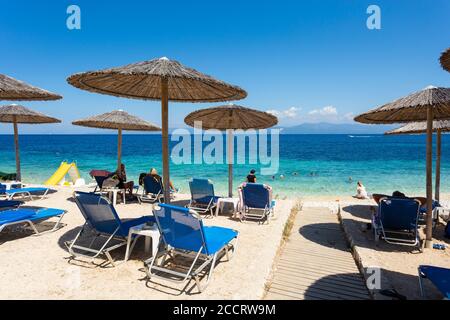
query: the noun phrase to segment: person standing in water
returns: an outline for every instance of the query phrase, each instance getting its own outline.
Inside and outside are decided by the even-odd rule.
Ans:
[[[252,183],[256,183],[256,177],[255,172],[257,172],[253,169],[252,169],[249,174],[248,174],[246,178],[247,182]]]

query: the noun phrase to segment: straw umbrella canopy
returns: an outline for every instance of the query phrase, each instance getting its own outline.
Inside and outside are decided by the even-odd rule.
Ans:
[[[448,71],[450,72],[450,48],[447,49],[447,50],[443,52],[440,58],[440,62],[443,68]]]
[[[381,124],[401,122],[422,121],[426,120],[427,125],[426,170],[426,183],[427,211],[426,248],[432,248],[432,140],[433,120],[450,119],[450,88],[439,88],[430,86],[422,90],[379,107],[357,116],[354,120],[358,122],[365,123]]]
[[[243,89],[226,83],[187,67],[176,61],[164,57],[119,67],[74,74],[67,79],[70,84],[78,88],[92,92],[122,97],[147,100],[161,100],[162,134],[163,171],[164,197],[170,203],[169,176],[168,124],[168,101],[187,102],[213,102],[243,99],[247,94]]]
[[[118,130],[118,156],[117,169],[120,170],[121,163],[122,145],[122,130],[133,131],[159,131],[162,129],[156,125],[139,118],[126,112],[122,110],[116,110],[114,111],[94,116],[79,120],[73,121],[72,124],[75,125],[94,128],[110,129],[114,129]]]
[[[0,100],[18,100],[25,101],[48,100],[57,100],[62,98],[62,96],[37,87],[33,86],[21,81],[15,79],[6,75],[0,74]]]
[[[433,131],[436,132],[436,163],[435,186],[435,198],[438,202],[440,199],[440,174],[441,152],[441,132],[450,132],[450,121],[446,120],[439,121],[433,121]],[[426,133],[427,126],[426,122],[413,122],[405,125],[401,127],[394,129],[385,132],[386,135],[391,135],[414,134],[421,134]]]
[[[186,116],[184,120],[187,125],[194,127],[197,122],[200,122],[202,129],[211,129],[226,130],[228,134],[227,142],[228,148],[229,197],[232,197],[233,187],[232,178],[233,180],[233,159],[234,143],[233,130],[240,129],[263,129],[271,127],[278,123],[277,117],[269,113],[233,104],[229,104],[195,111]]]
[[[19,149],[18,130],[18,123],[33,124],[56,123],[60,123],[62,120],[57,119],[35,111],[29,109],[21,105],[11,104],[0,107],[0,123],[13,123],[14,133],[15,150],[16,160],[16,179],[20,181],[21,180],[20,157]]]

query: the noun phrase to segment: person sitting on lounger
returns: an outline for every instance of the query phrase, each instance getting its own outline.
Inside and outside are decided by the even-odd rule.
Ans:
[[[368,195],[366,190],[363,184],[359,181],[357,183],[357,189],[355,197],[359,199],[368,199]]]
[[[392,193],[392,197],[401,198],[406,198],[406,195],[403,193],[399,191],[395,191]]]
[[[124,164],[121,164],[120,170],[116,170],[115,175],[116,175],[119,182],[117,186],[120,189],[124,189],[129,192],[130,195],[132,195],[133,191],[134,182],[132,181],[127,181],[126,175],[125,166]]]
[[[256,172],[253,168],[247,176],[246,179],[247,182],[252,183],[256,183],[256,177],[255,172]]]
[[[162,186],[162,178],[158,173],[158,172],[155,168],[151,168],[150,171],[149,175],[161,182]],[[172,182],[173,181],[169,181],[169,186],[172,191],[177,191],[177,190],[174,186]]]

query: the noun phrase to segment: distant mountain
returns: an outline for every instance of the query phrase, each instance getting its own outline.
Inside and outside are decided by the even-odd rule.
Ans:
[[[279,127],[282,128],[281,134],[285,134],[381,134],[388,130],[398,127],[398,125],[369,125],[354,123],[343,124],[327,123],[322,122],[320,123],[305,123],[298,125],[290,127]]]

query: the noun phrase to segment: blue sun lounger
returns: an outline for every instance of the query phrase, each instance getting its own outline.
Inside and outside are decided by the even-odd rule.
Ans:
[[[22,197],[27,197],[31,200],[33,200],[33,195],[38,196],[42,198],[46,196],[49,190],[49,188],[41,187],[29,187],[25,188],[20,188],[5,190],[4,193],[6,196],[8,200],[12,200],[16,195],[20,195]]]
[[[269,222],[269,216],[274,213],[275,202],[272,198],[272,189],[269,185],[254,183],[243,183],[239,188],[239,195],[240,199],[239,204],[240,219],[245,220],[249,219],[252,220],[256,220],[260,223]]]
[[[103,183],[112,173],[106,170],[98,170],[94,169],[89,172],[89,175],[93,178],[94,178],[97,184],[93,192],[94,193],[98,191],[101,192],[103,187]]]
[[[82,192],[74,192],[75,201],[79,209],[85,220],[85,222],[81,229],[73,240],[65,242],[65,244],[73,258],[82,257],[89,258],[91,262],[100,255],[106,256],[107,260],[111,265],[115,266],[114,261],[109,252],[127,244],[129,229],[135,226],[155,221],[153,217],[149,216],[145,216],[134,219],[121,220],[111,202],[106,198],[98,194]],[[83,242],[85,236],[91,236],[90,243],[86,247]],[[102,239],[99,249],[92,247],[97,239]]]
[[[204,214],[209,213],[210,216],[212,216],[218,200],[221,197],[215,196],[213,183],[209,179],[205,179],[193,178],[189,182],[191,197],[190,201],[187,207],[194,210],[199,213]]]
[[[138,195],[138,199],[139,203],[146,202],[154,203],[155,202],[160,202],[163,198],[163,187],[160,180],[156,179],[153,177],[149,175],[148,175],[143,178],[143,191],[142,195]]]
[[[16,225],[27,224],[29,225],[36,235],[39,235],[55,231],[60,227],[62,218],[66,212],[65,210],[52,208],[19,208],[1,211],[0,212],[0,232],[4,230],[7,227]],[[55,217],[59,219],[52,229],[43,232],[39,232],[36,227],[35,224],[51,218],[55,218]]]
[[[439,212],[442,210],[446,210],[446,208],[440,204],[437,200],[432,200],[432,224],[433,228],[435,228],[439,220]],[[419,212],[419,224],[426,224],[426,221],[427,205],[425,204],[420,207]]]
[[[0,210],[15,208],[19,207],[21,205],[25,203],[23,201],[11,200],[0,200]]]
[[[403,198],[388,197],[380,199],[377,214],[372,217],[372,224],[376,242],[381,236],[387,243],[411,246],[416,246],[421,249],[418,229],[419,227],[418,222],[420,203],[417,199]]]
[[[422,297],[425,297],[425,294],[422,281],[423,279],[427,279],[433,283],[437,289],[441,292],[445,299],[450,299],[450,269],[439,267],[426,265],[422,265],[418,267],[419,281],[419,285]]]
[[[237,248],[238,232],[232,229],[214,226],[204,226],[200,217],[195,211],[187,208],[163,204],[159,204],[157,209],[153,211],[161,236],[161,242],[164,244],[163,249],[159,249],[156,255],[144,263],[148,266],[147,275],[149,280],[153,277],[159,278],[175,282],[188,282],[183,290],[187,287],[192,278],[201,293],[204,290],[212,278],[215,263],[226,254],[228,261],[231,257],[228,250],[233,250],[233,255]],[[177,256],[183,257],[193,262],[187,267],[187,271],[174,269],[174,262]],[[203,276],[207,276],[206,283],[201,286],[200,281]],[[209,266],[209,271],[205,270]]]

